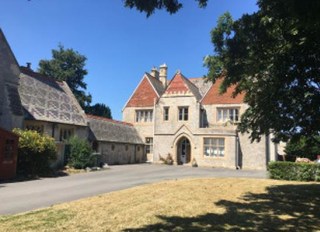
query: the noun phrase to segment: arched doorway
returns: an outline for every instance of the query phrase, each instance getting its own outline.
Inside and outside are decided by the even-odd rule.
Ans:
[[[182,137],[177,143],[177,160],[178,164],[182,164],[189,163],[191,159],[191,147],[189,139],[185,137]]]

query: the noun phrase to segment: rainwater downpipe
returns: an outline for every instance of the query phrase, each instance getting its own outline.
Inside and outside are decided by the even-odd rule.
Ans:
[[[235,166],[237,170],[240,170],[241,168],[239,162],[239,141],[238,130],[236,130],[235,143]]]

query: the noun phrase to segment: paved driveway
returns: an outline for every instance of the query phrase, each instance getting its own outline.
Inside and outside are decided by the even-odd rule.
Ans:
[[[163,180],[182,178],[199,177],[209,177],[266,178],[267,174],[265,171],[251,171],[211,168],[195,168],[183,166],[152,165],[150,164],[137,164],[135,165],[128,165],[112,166],[107,170],[96,172],[85,173],[56,178],[47,178],[39,180],[13,183],[8,183],[0,184],[0,215],[18,213],[40,208],[47,207],[59,203],[75,200],[100,194],[119,190],[139,185],[151,183]]]

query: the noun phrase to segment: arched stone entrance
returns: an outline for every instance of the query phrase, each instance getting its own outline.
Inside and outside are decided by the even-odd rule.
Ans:
[[[177,159],[176,159],[178,164],[182,164],[189,163],[191,160],[191,147],[189,139],[185,137],[183,137],[179,139],[176,146],[176,154]]]

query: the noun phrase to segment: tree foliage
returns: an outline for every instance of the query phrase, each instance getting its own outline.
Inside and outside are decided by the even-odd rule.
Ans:
[[[94,115],[108,118],[112,119],[112,115],[111,111],[109,107],[102,103],[96,103],[95,105],[91,106],[87,106],[85,109],[86,113]]]
[[[308,158],[311,160],[315,160],[317,157],[317,155],[320,155],[320,145],[319,147],[320,141],[320,136],[310,137],[302,136],[298,139],[294,139],[289,141],[286,146],[285,151],[287,155],[295,157],[301,157]]]
[[[44,175],[48,174],[51,170],[49,165],[51,161],[56,159],[56,147],[54,139],[46,135],[40,135],[37,131],[27,130],[15,129],[12,131],[19,136],[18,155],[18,162],[17,169],[20,174],[36,176],[34,175]]]
[[[156,11],[154,10],[159,10],[164,9],[171,14],[175,13],[183,7],[183,4],[178,0],[129,0],[125,0],[124,3],[125,7],[134,8],[135,8],[141,12],[147,13],[146,14],[148,18],[151,15]],[[201,8],[206,7],[207,3],[208,0],[195,0]]]
[[[235,95],[241,92],[245,93],[245,102],[250,106],[243,115],[239,128],[241,132],[249,132],[252,140],[259,140],[262,134],[274,133],[276,140],[286,140],[290,138],[305,136],[313,137],[319,135],[320,129],[320,35],[320,2],[311,0],[302,1],[296,0],[289,1],[283,0],[258,0],[259,10],[252,14],[243,15],[240,19],[233,21],[229,13],[226,13],[219,18],[217,26],[211,33],[215,54],[205,58],[205,64],[209,70],[207,78],[214,81],[221,76],[225,76],[221,88],[221,92],[225,91],[227,87],[236,84]]]
[[[72,49],[65,49],[62,45],[58,45],[58,49],[52,49],[52,60],[40,60],[39,65],[39,71],[40,73],[54,78],[58,81],[66,81],[82,108],[89,105],[91,102],[91,95],[85,93],[86,88],[87,86],[84,80],[85,75],[87,75],[87,70],[85,69],[86,57],[80,54]]]

